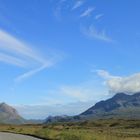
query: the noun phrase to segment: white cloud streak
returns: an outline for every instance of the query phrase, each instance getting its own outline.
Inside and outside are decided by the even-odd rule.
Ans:
[[[104,14],[99,14],[95,16],[95,20],[98,20],[104,16]]]
[[[90,7],[84,11],[80,16],[81,17],[89,17],[95,9],[95,7]]]
[[[101,41],[110,42],[114,42],[114,40],[110,37],[108,36],[105,30],[100,30],[102,31],[97,30],[94,26],[89,26],[88,28],[84,28],[82,31],[86,36],[92,39],[101,40]]]
[[[27,45],[18,39],[14,37],[8,33],[4,32],[6,31],[0,30],[0,49],[3,50],[4,50],[11,53],[17,54],[21,56],[26,56],[31,58],[37,61],[42,62],[43,60],[37,55],[35,51],[34,51]]]
[[[79,101],[85,101],[90,100],[91,92],[90,90],[84,87],[80,87],[68,86],[63,86],[60,88],[60,92],[65,95],[73,98]]]
[[[121,77],[123,76],[114,76],[112,75],[108,72],[104,70],[98,70],[97,72],[99,76],[103,78],[104,80],[105,78],[105,82],[107,86],[108,87],[111,94],[114,93],[112,94],[116,93],[125,92],[123,93],[133,94],[137,92],[140,92],[140,73],[133,74],[129,76]]]
[[[50,67],[48,66],[52,64],[46,64],[38,68],[34,69],[19,76],[14,80],[17,82],[19,82],[23,80],[28,78],[29,77],[30,77],[35,74],[43,70],[48,67]]]
[[[9,65],[9,63],[13,65],[15,65],[21,67],[25,67],[26,65],[25,61],[22,60],[12,56],[6,55],[8,54],[0,53],[0,61],[5,62],[3,63],[8,63]]]
[[[74,10],[80,7],[84,4],[84,1],[82,0],[78,0],[78,2],[77,0],[72,8],[72,10]]]
[[[0,30],[0,61],[6,63],[20,67],[26,67],[24,68],[32,69],[27,72],[23,74],[22,74],[16,78],[16,81],[20,81],[31,76],[44,69],[52,65],[52,62],[50,60],[42,58],[43,57],[39,54],[30,46],[26,44],[22,41],[13,36],[6,32],[2,30]]]

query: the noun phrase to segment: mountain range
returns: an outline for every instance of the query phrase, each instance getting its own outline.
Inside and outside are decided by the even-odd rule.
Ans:
[[[140,93],[136,93],[132,95],[130,95],[123,93],[118,93],[113,97],[105,101],[101,101],[97,103],[93,106],[79,115],[82,117],[95,118],[115,118],[127,118],[140,119]]]
[[[127,94],[123,93],[119,93],[107,100],[104,100],[97,103],[96,104],[80,114],[75,116],[69,116],[65,115],[61,116],[49,116],[45,121],[43,120],[26,120],[18,114],[18,112],[14,108],[10,106],[5,103],[0,103],[0,123],[3,124],[15,124],[34,123],[46,123],[65,122],[73,122],[86,120],[99,119],[118,118],[122,118],[122,119],[126,118],[131,119],[140,119],[140,92],[132,95]]]
[[[111,98],[107,100],[103,101],[101,101],[97,103],[96,104],[85,111],[78,115],[70,117],[71,116],[60,116],[50,117],[46,119],[46,123],[55,122],[61,122],[78,121],[86,120],[99,119],[117,118],[120,118],[125,119],[123,118],[132,119],[140,119],[140,92],[132,95],[130,95],[123,93],[119,93],[114,96]]]

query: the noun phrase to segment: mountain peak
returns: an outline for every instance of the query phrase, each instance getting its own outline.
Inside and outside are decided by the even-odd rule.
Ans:
[[[0,103],[0,123],[12,123],[10,124],[15,123],[23,123],[24,121],[24,119],[20,116],[16,110],[17,109],[15,109],[7,104],[3,102],[4,103]]]
[[[0,106],[3,106],[8,105],[4,102],[2,102],[1,104],[0,102]]]
[[[114,98],[116,96],[120,96],[118,97],[122,96],[126,96],[128,94],[121,92],[119,94],[118,92],[115,96],[114,94]]]
[[[137,94],[130,95],[123,93],[118,93],[111,98],[107,100],[103,101],[101,101],[97,103],[93,106],[84,112],[79,115],[86,116],[92,116],[93,118],[96,117],[101,117],[101,118],[106,116],[107,117],[112,115],[115,114],[114,117],[119,116],[119,117],[122,116],[128,116],[126,115],[130,116],[135,115],[135,117],[140,117],[139,113],[140,111],[140,93],[135,93]],[[133,113],[133,114],[129,112],[133,112],[135,113]],[[136,112],[133,111],[138,111]]]
[[[129,97],[130,95],[123,93],[118,93],[111,98],[112,99],[125,99]]]
[[[17,114],[16,110],[7,104],[3,102],[3,103],[0,104],[0,111],[2,112],[6,112],[12,114]]]

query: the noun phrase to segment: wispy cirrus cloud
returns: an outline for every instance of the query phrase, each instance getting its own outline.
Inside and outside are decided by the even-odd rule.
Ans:
[[[95,39],[107,42],[114,42],[114,40],[109,36],[107,34],[105,30],[101,30],[101,31],[96,29],[95,26],[91,26],[93,25],[89,26],[88,28],[83,28],[82,30],[83,34],[92,39]]]
[[[95,7],[90,7],[84,11],[80,16],[81,17],[89,17],[95,9]]]
[[[98,14],[95,16],[95,20],[98,20],[104,16],[104,14]]]
[[[46,59],[41,56],[38,52],[29,45],[28,45],[22,41],[10,34],[2,30],[0,30],[0,62],[6,63],[12,65],[18,66],[19,67],[23,67],[29,70],[26,72],[20,75],[16,78],[16,81],[20,81],[31,76],[44,69],[51,66],[53,63],[50,59]]]
[[[0,53],[0,61],[3,62],[8,63],[9,65],[9,63],[13,65],[15,65],[21,67],[25,67],[26,66],[25,61],[12,56],[2,53]]]
[[[32,49],[31,46],[28,45],[18,39],[17,38],[2,30],[0,30],[0,50],[2,51],[6,51],[6,52],[11,54],[11,55],[15,54],[13,55],[21,56],[17,58],[24,57],[29,58],[37,61],[41,63],[43,63],[45,60],[42,59],[37,52]]]
[[[84,87],[72,86],[63,86],[60,88],[60,92],[65,95],[73,98],[80,101],[85,101],[90,100],[91,92],[90,90]]]
[[[34,69],[27,72],[23,74],[18,76],[19,77],[16,77],[15,81],[18,82],[19,82],[37,73],[43,70],[48,67],[50,67],[48,66],[52,64],[50,63],[51,64],[47,63],[49,64],[46,63],[46,64]]]
[[[72,10],[74,10],[80,7],[84,4],[84,1],[82,0],[78,0],[78,2],[77,0],[72,8]]]
[[[58,21],[61,21],[63,16],[63,11],[66,6],[67,0],[60,0],[56,2],[54,2],[56,3],[52,5],[54,5],[53,8],[53,13],[55,17]],[[67,6],[69,6],[68,4]]]

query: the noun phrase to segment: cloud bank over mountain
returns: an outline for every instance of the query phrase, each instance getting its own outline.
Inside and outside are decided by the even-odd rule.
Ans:
[[[105,80],[105,84],[106,84],[108,88],[110,93],[118,93],[122,92],[130,94],[132,94],[140,91],[140,73],[136,73],[128,76],[116,76],[112,75],[108,72],[104,70],[97,70],[98,75]]]

